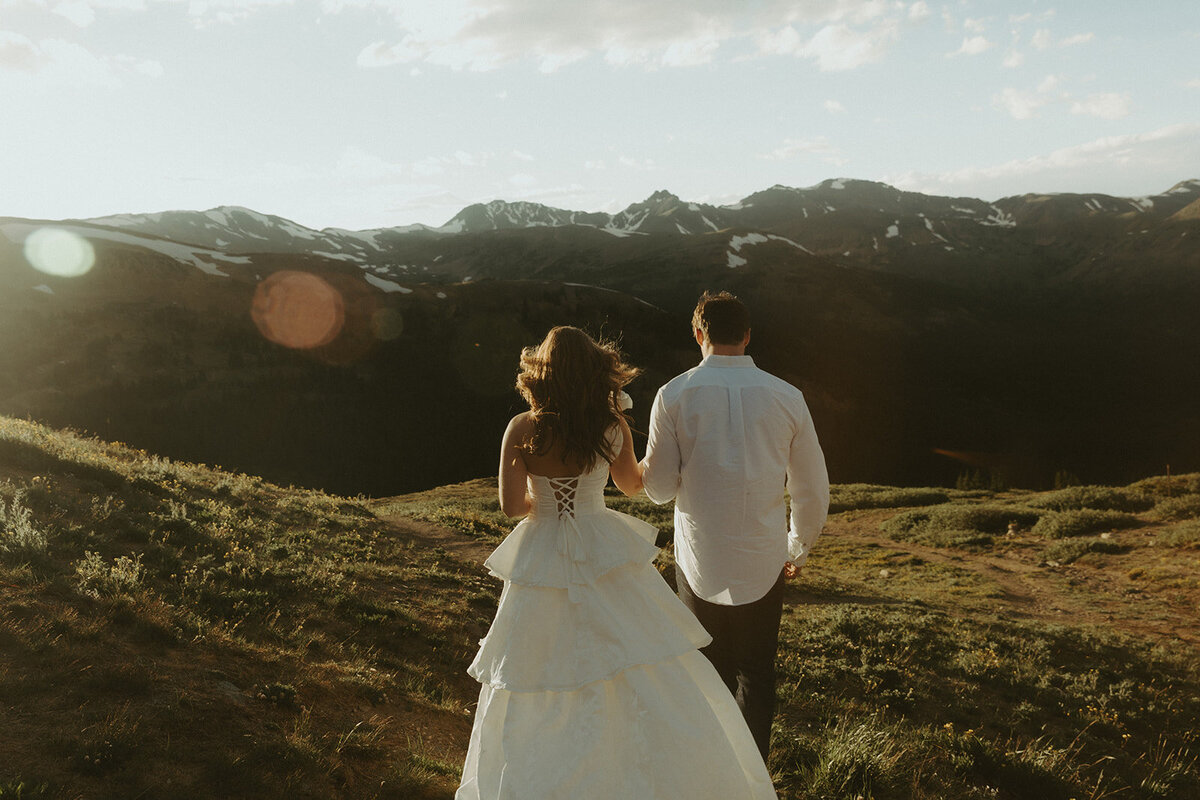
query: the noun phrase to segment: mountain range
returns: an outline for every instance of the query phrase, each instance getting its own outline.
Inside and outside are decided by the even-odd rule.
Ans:
[[[517,405],[511,384],[520,347],[537,341],[552,324],[577,324],[620,340],[647,373],[634,389],[635,419],[643,428],[656,385],[697,360],[686,329],[691,307],[704,288],[729,288],[747,299],[756,320],[751,352],[759,363],[801,387],[809,397],[836,481],[949,482],[963,469],[980,469],[1029,485],[1044,484],[1062,469],[1117,483],[1172,465],[1200,468],[1200,369],[1200,180],[1183,181],[1161,194],[1139,198],[1070,194],[1028,194],[994,201],[928,196],[868,181],[837,179],[802,189],[773,186],[725,207],[691,203],[662,190],[616,214],[569,211],[528,202],[470,205],[441,227],[411,226],[362,231],[316,229],[238,206],[62,221],[0,219],[0,411],[86,429],[160,452],[255,472],[274,480],[378,495],[494,473],[494,440]],[[292,272],[315,277],[334,301],[337,329],[298,348],[263,323],[263,309],[299,300],[274,286]],[[45,273],[30,263],[29,238],[46,228],[88,242],[96,264],[76,277]]]

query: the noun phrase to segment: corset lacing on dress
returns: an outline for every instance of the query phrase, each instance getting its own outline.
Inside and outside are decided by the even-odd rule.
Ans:
[[[576,502],[578,494],[580,476],[571,476],[558,478],[546,478],[554,497],[558,519],[564,523],[563,535],[558,544],[558,553],[567,556],[570,562],[569,574],[569,584],[567,588],[568,599],[575,604],[583,600],[581,590],[587,583],[579,565],[586,560],[586,550],[576,520]]]

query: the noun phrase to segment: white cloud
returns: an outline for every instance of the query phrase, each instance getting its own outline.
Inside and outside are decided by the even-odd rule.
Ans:
[[[35,43],[27,37],[16,33],[0,30],[0,69],[5,69],[29,72],[37,71],[42,62],[42,57],[39,49]]]
[[[343,149],[339,155],[335,164],[335,172],[341,178],[359,183],[374,184],[385,184],[394,182],[406,173],[406,168],[401,164],[392,162],[356,146],[350,146]]]
[[[1053,48],[1063,48],[1076,46],[1093,41],[1095,37],[1091,32],[1076,34],[1056,41],[1050,29],[1040,28],[1033,35],[1030,42],[1035,49],[1043,51]]]
[[[850,70],[882,59],[890,42],[897,36],[896,26],[889,21],[868,30],[858,30],[839,23],[824,26],[806,42],[802,42],[799,33],[790,27],[773,38],[760,41],[760,49],[764,52],[771,52],[772,45],[777,54],[789,54],[815,60],[822,72]]]
[[[527,173],[517,173],[509,176],[508,181],[511,185],[520,188],[526,188],[537,184],[537,179]]]
[[[968,18],[964,20],[963,25],[964,30],[974,33],[981,34],[986,30],[986,24],[984,20],[979,19]]]
[[[427,177],[440,174],[444,172],[444,161],[440,158],[431,156],[418,160],[412,164],[412,169],[415,174]]]
[[[60,2],[53,7],[53,12],[65,18],[79,27],[86,27],[94,22],[96,17],[93,6],[83,0],[69,0],[65,2]]]
[[[428,156],[412,163],[411,169],[416,175],[429,176],[442,174],[449,169],[473,169],[485,166],[491,158],[491,153],[470,153],[463,150],[459,150],[448,156]]]
[[[992,97],[993,106],[1005,110],[1015,119],[1024,120],[1032,118],[1039,109],[1065,96],[1058,92],[1060,80],[1057,76],[1049,75],[1042,79],[1032,92],[1008,87]]]
[[[834,100],[826,100],[823,105],[826,111],[830,113],[837,114],[846,113],[846,109],[841,102]]]
[[[928,5],[924,0],[920,0],[910,6],[908,12],[908,16],[910,20],[917,21],[923,20],[929,17],[931,13]]]
[[[1041,93],[1024,91],[1009,87],[1004,89],[998,94],[993,97],[993,105],[1007,111],[1014,119],[1023,120],[1032,118],[1037,110],[1050,102],[1050,98]]]
[[[1192,79],[1185,82],[1184,85],[1189,88],[1200,88],[1200,78]]]
[[[759,158],[769,160],[789,160],[803,154],[821,156],[824,163],[839,164],[847,163],[841,156],[841,152],[836,146],[832,145],[826,137],[818,137],[810,139],[787,139],[778,147],[768,153],[760,154]]]
[[[655,169],[656,165],[653,159],[638,159],[626,156],[621,156],[618,160],[619,164],[624,167],[644,170],[651,170]]]
[[[1072,103],[1071,112],[1075,114],[1084,114],[1110,120],[1121,119],[1130,113],[1131,99],[1128,94],[1110,93],[1092,94],[1084,100],[1077,100]]]
[[[978,55],[992,48],[994,44],[981,35],[968,38],[964,38],[963,42],[958,50],[948,54],[949,56],[964,55]]]
[[[155,60],[145,60],[125,55],[117,55],[112,61],[122,69],[150,78],[160,78],[166,73],[162,64]]]
[[[534,156],[519,150],[513,150],[511,154],[513,158],[521,161],[532,162],[536,160]]]
[[[1129,196],[1164,190],[1186,176],[1179,174],[1180,165],[1200,163],[1200,124],[1173,125],[1145,133],[1106,137],[1048,153],[989,166],[970,167],[938,173],[908,173],[896,176],[885,176],[884,180],[902,189],[951,195],[966,193],[979,197],[997,197],[1032,191],[1098,191]],[[1098,180],[1107,181],[1106,185],[1097,185]]]
[[[651,5],[641,0],[608,0],[604,3],[565,3],[558,0],[444,0],[440,3],[404,3],[393,0],[322,0],[321,9],[330,14],[369,11],[389,17],[396,24],[396,34],[365,47],[357,60],[362,67],[421,62],[468,70],[488,70],[519,61],[532,61],[544,72],[553,72],[588,57],[600,57],[613,66],[652,68],[682,68],[712,63],[726,51],[736,59],[739,42],[759,43],[755,56],[790,55],[815,59],[825,71],[850,68],[879,59],[900,22],[919,20],[930,14],[925,0],[910,5],[894,0],[759,0],[753,4],[729,3],[725,0],[659,0]]]
[[[212,22],[223,24],[232,24],[246,19],[261,9],[267,8],[293,5],[297,0],[187,0],[187,15],[200,25]],[[174,0],[153,0],[157,2],[171,2]]]
[[[1024,56],[1021,52],[1014,50],[1010,50],[1006,55],[1002,63],[1006,68],[1016,68],[1021,66],[1024,62]]]
[[[0,67],[30,73],[51,86],[89,86],[112,87],[119,85],[118,72],[133,67],[137,71],[152,75],[156,62],[142,62],[118,56],[112,59],[101,59],[81,45],[61,39],[48,39],[36,42],[18,34],[0,32]]]

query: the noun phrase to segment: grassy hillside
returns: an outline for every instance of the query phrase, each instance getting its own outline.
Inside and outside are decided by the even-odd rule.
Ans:
[[[257,478],[179,462],[9,418],[0,418],[0,709],[0,798],[189,797],[450,798],[457,780],[477,688],[464,671],[493,613],[499,586],[479,564],[512,525],[498,513],[492,480],[481,480],[392,499],[350,499],[272,485]],[[829,528],[801,579],[789,584],[781,648],[781,702],[770,767],[784,798],[1200,798],[1200,474],[1149,479],[1127,487],[1077,487],[1042,493],[837,486]],[[669,528],[670,509],[613,497],[615,506]]]

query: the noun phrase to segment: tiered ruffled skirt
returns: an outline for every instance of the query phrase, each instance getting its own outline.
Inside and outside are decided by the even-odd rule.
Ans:
[[[711,638],[654,570],[654,528],[630,516],[606,509],[571,520],[529,518],[521,523],[486,562],[493,574],[505,580],[495,620],[468,672],[483,684],[457,800],[775,800],[777,794],[733,697],[698,649]]]

